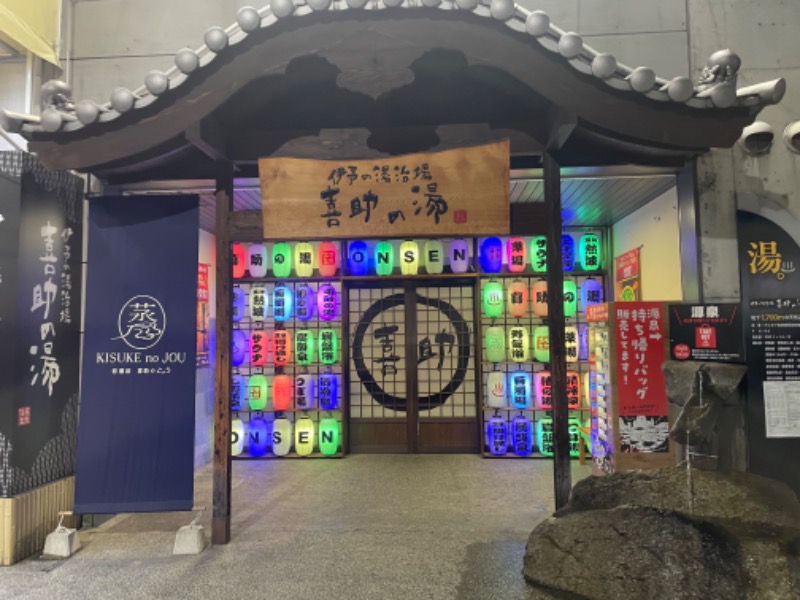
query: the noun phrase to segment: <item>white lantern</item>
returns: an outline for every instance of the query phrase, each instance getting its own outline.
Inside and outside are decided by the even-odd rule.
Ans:
[[[266,277],[268,266],[268,256],[266,247],[262,244],[251,244],[248,248],[247,252],[248,258],[247,263],[251,278],[262,278]]]
[[[274,422],[272,438],[273,453],[277,456],[286,456],[290,451],[292,443],[292,424],[288,419],[282,418],[276,418]]]
[[[499,371],[493,371],[488,374],[486,382],[487,389],[486,406],[492,408],[503,408],[506,404],[506,381],[505,374]]]

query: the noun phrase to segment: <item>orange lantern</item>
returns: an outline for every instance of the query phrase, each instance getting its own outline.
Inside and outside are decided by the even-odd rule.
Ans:
[[[325,241],[319,243],[318,250],[318,266],[321,277],[331,277],[337,274],[338,268],[338,254],[336,244],[329,241]]]
[[[534,314],[539,317],[548,317],[548,311],[547,282],[543,280],[538,280],[533,284],[531,292],[531,301]]]
[[[273,357],[273,363],[277,366],[285,366],[290,362],[292,347],[291,336],[287,330],[276,330],[273,335],[272,341]]]
[[[293,394],[293,382],[291,376],[284,374],[274,376],[272,383],[273,404],[274,410],[279,411],[290,410],[292,406]]]
[[[508,313],[514,318],[521,318],[525,316],[527,312],[528,300],[529,296],[527,286],[523,281],[515,280],[508,286],[507,293]]]

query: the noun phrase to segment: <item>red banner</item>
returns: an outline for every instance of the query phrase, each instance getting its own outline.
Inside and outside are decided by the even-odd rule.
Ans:
[[[639,301],[641,297],[639,274],[639,247],[615,257],[615,301],[622,301],[626,302]]]
[[[209,361],[210,332],[209,287],[209,273],[210,265],[203,263],[198,263],[198,294],[197,317],[197,344],[196,348],[197,356],[196,362],[198,367],[208,365]]]

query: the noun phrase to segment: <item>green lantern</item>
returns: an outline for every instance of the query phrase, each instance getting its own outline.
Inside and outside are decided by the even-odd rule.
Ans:
[[[417,275],[419,266],[419,247],[416,241],[412,240],[407,240],[400,244],[400,253],[401,273],[404,275]]]
[[[314,265],[314,259],[313,261],[314,251],[312,245],[307,242],[300,242],[295,245],[294,254],[295,271],[298,277],[310,277],[313,275]]]
[[[547,241],[545,236],[537,236],[532,239],[530,257],[533,271],[537,273],[545,273],[547,269]]]
[[[534,357],[537,362],[550,363],[549,335],[549,328],[546,326],[537,326],[534,330]]]
[[[279,278],[286,278],[290,276],[292,265],[292,257],[290,245],[284,242],[274,244],[272,258],[272,268],[274,277]]]
[[[505,332],[503,327],[497,326],[492,326],[485,329],[485,342],[486,360],[490,362],[497,363],[503,362],[505,358]]]
[[[340,435],[340,425],[336,418],[322,418],[319,423],[318,434],[319,438],[318,443],[321,454],[326,456],[330,456],[334,455],[338,452]]]
[[[318,350],[320,363],[324,365],[332,365],[336,363],[338,359],[339,349],[339,345],[338,332],[332,328],[324,328],[319,331],[318,340]]]
[[[582,269],[586,271],[595,271],[600,268],[601,260],[601,250],[598,236],[594,234],[588,233],[582,236],[579,243],[579,258]]]
[[[483,306],[484,314],[490,318],[496,318],[502,316],[503,308],[503,286],[500,282],[490,281],[484,284],[483,291]]]
[[[577,287],[575,281],[571,280],[564,280],[563,285],[563,295],[564,317],[574,317],[577,310]]]
[[[375,249],[375,267],[376,273],[380,276],[387,276],[392,274],[394,263],[394,249],[391,242],[383,240],[377,243]]]
[[[315,355],[315,337],[312,331],[305,329],[295,331],[295,359],[297,364],[303,366],[307,366],[313,363]]]

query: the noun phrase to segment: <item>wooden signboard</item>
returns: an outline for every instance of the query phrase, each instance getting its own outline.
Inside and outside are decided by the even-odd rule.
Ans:
[[[265,239],[345,239],[375,237],[438,237],[508,235],[510,231],[509,190],[509,141],[505,140],[480,146],[423,154],[414,154],[382,159],[353,160],[322,160],[283,158],[266,158],[259,161]]]

